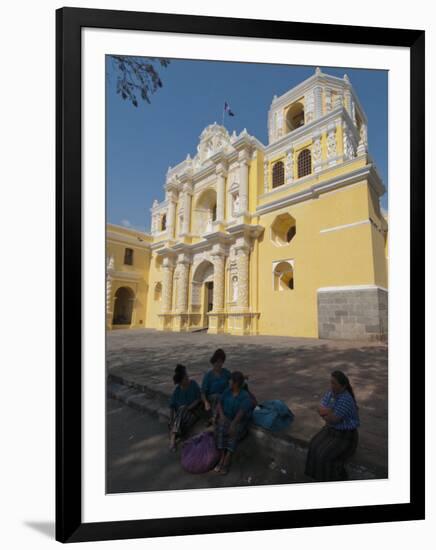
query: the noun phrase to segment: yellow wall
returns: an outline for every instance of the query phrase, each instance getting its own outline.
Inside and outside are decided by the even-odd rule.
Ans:
[[[138,236],[145,242],[145,238],[144,234],[117,226],[109,225],[108,230],[114,235],[107,238],[107,245],[106,254],[108,258],[113,258],[114,263],[113,267],[114,271],[111,292],[111,301],[113,304],[117,290],[122,287],[126,287],[132,290],[135,296],[135,306],[133,310],[132,321],[131,327],[142,327],[146,326],[146,322],[148,291],[148,274],[151,254],[150,250],[140,245],[130,241]],[[134,250],[133,265],[124,265],[125,248],[130,248]]]
[[[260,321],[259,322],[259,333],[269,334],[318,337],[317,314],[317,289],[329,286],[340,286],[378,284],[376,279],[372,246],[371,225],[368,223],[321,233],[322,230],[368,220],[368,186],[365,180],[354,186],[323,195],[316,199],[278,210],[260,217],[260,224],[265,227],[265,232],[259,244],[258,280]],[[288,245],[276,246],[271,240],[271,232],[270,227],[277,215],[288,212],[296,221],[296,235]],[[294,272],[294,290],[279,291],[273,290],[273,261],[295,259]],[[255,273],[255,266],[252,265],[252,278]]]

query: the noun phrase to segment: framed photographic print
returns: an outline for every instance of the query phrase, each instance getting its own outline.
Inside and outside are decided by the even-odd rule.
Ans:
[[[424,519],[424,52],[424,31],[65,8],[57,10],[57,539],[68,542]]]

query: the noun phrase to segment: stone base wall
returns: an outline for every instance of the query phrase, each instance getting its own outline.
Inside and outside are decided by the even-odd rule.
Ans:
[[[319,289],[317,294],[318,310],[318,329],[320,338],[340,339],[387,340],[388,332],[388,292],[384,289],[375,286],[371,287],[330,288]]]

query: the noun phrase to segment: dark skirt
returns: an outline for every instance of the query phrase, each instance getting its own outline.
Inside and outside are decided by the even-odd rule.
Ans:
[[[234,453],[239,442],[244,438],[247,433],[249,420],[242,419],[237,425],[235,434],[230,437],[229,430],[231,422],[226,418],[221,418],[215,427],[215,437],[216,445],[219,450],[227,450]]]
[[[176,411],[173,417],[172,421],[169,426],[171,433],[176,434],[177,437],[180,437],[186,433],[195,423],[199,417],[199,407],[195,407],[194,409],[190,410],[185,406],[180,406]]]
[[[310,477],[318,481],[342,481],[349,478],[345,469],[345,462],[355,453],[358,443],[358,430],[338,430],[329,426],[325,426],[314,436],[310,443],[306,463],[305,474]]]

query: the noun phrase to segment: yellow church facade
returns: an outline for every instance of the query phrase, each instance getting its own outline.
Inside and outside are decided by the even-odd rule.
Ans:
[[[380,198],[386,191],[368,152],[366,115],[349,79],[330,76],[317,69],[314,75],[279,97],[274,96],[268,115],[268,146],[246,131],[230,135],[224,127],[215,123],[202,130],[196,155],[168,169],[164,186],[164,200],[154,202],[151,209],[151,232],[145,233],[109,224],[107,228],[106,316],[108,329],[142,327],[168,331],[198,331],[244,335],[278,335],[300,337],[386,339],[388,318],[387,221],[380,208]]]

